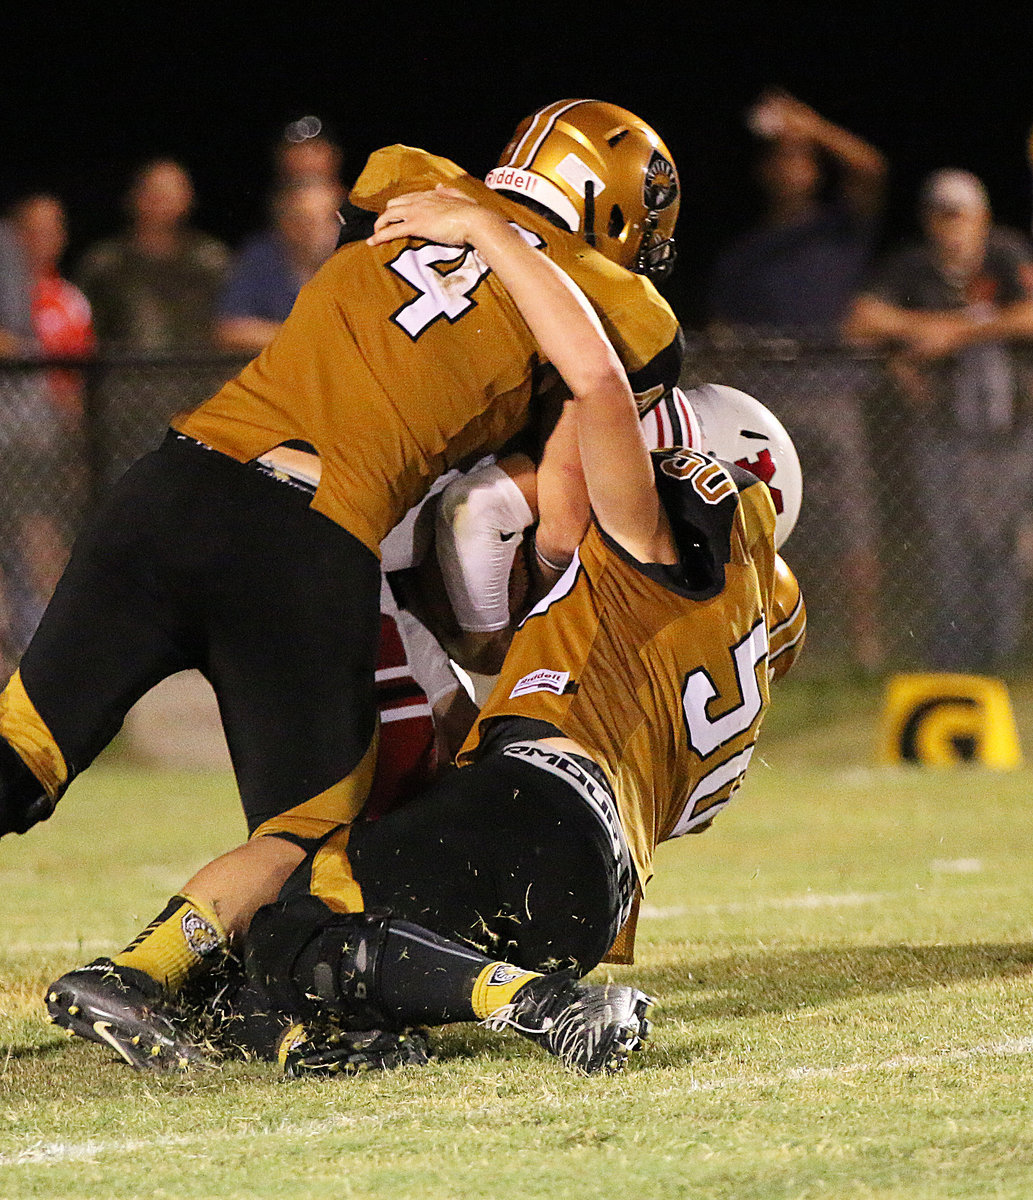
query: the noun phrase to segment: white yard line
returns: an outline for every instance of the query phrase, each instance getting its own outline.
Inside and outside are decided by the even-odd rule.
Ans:
[[[285,1122],[270,1129],[259,1122],[252,1128],[201,1131],[188,1135],[147,1136],[136,1139],[91,1139],[80,1142],[37,1142],[14,1154],[0,1155],[0,1166],[51,1164],[59,1162],[88,1161],[104,1155],[132,1153],[153,1148],[185,1148],[217,1142],[231,1143],[252,1139],[268,1142],[272,1138],[316,1138],[359,1124],[380,1124],[380,1118],[374,1116],[362,1117],[340,1115],[319,1121]]]
[[[959,858],[957,859],[934,859],[929,864],[929,870],[935,873],[952,874],[970,874],[981,873],[984,869],[983,861],[976,858]]]
[[[319,1121],[285,1122],[270,1129],[260,1122],[252,1129],[201,1130],[191,1135],[148,1136],[135,1139],[91,1139],[79,1142],[59,1141],[34,1143],[15,1153],[0,1156],[0,1167],[50,1165],[55,1163],[89,1161],[107,1155],[123,1155],[151,1149],[170,1149],[210,1146],[214,1143],[234,1143],[257,1138],[267,1145],[273,1138],[316,1138],[362,1124],[381,1124],[380,1117],[341,1115]],[[901,1055],[881,1060],[856,1062],[827,1067],[795,1067],[784,1072],[759,1075],[736,1075],[721,1079],[695,1080],[680,1090],[698,1093],[764,1088],[811,1080],[835,1080],[863,1074],[936,1068],[942,1065],[981,1059],[1033,1055],[1033,1036],[967,1047],[949,1048],[922,1055]]]
[[[681,905],[661,907],[643,904],[640,911],[640,916],[647,919],[662,919],[690,915],[713,915],[753,911],[759,908],[780,909],[817,909],[835,907],[852,907],[881,902],[894,898],[895,893],[864,893],[822,894],[807,893],[797,896],[761,898],[745,901],[698,905]]]
[[[922,1055],[902,1055],[879,1061],[858,1062],[827,1067],[797,1067],[782,1073],[751,1076],[736,1076],[715,1080],[696,1080],[689,1084],[687,1090],[694,1092],[712,1092],[737,1087],[770,1087],[798,1081],[843,1079],[855,1075],[886,1071],[914,1070],[983,1058],[1026,1056],[1033,1054],[1033,1036],[962,1048],[949,1048]]]

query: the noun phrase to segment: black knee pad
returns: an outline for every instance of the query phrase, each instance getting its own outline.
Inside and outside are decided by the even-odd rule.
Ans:
[[[13,832],[23,834],[34,825],[46,819],[53,813],[56,801],[50,798],[43,786],[5,739],[0,738],[0,836]]]
[[[245,959],[248,976],[265,989],[275,1007],[302,1017],[333,1014],[351,1029],[391,1029],[395,1024],[383,1005],[379,986],[380,964],[387,935],[388,915],[383,913],[336,914],[311,894],[266,905],[255,914],[248,936]]]

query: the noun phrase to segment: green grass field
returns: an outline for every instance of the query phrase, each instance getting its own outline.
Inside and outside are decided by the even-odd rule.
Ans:
[[[576,1197],[833,1198],[1029,1197],[1033,1190],[1033,773],[873,768],[878,693],[873,688],[788,683],[776,701],[746,785],[710,833],[664,847],[640,928],[638,965],[612,970],[659,996],[654,1041],[621,1078],[577,1078],[522,1039],[463,1026],[438,1033],[431,1067],[349,1080],[285,1082],[266,1064],[237,1064],[178,1077],[137,1076],[101,1047],[66,1040],[46,1019],[40,995],[51,978],[81,961],[119,948],[203,860],[233,843],[243,831],[231,780],[225,777],[135,770],[112,755],[77,782],[51,824],[0,845],[3,924],[0,951],[0,1197],[342,1198]],[[1033,686],[1013,688],[1025,748],[1033,754]]]

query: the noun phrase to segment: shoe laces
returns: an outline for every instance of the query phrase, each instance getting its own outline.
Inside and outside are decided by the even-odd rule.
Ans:
[[[508,1028],[544,1042],[548,1049],[568,1066],[574,1066],[579,1059],[589,1060],[595,1052],[599,1039],[598,1023],[590,1019],[593,1006],[589,998],[582,995],[574,998],[560,1009],[555,1016],[542,1016],[537,1025],[526,1024],[521,1012],[521,1002],[516,1000],[501,1006],[480,1023],[484,1027],[497,1032]]]
[[[501,1006],[484,1019],[479,1022],[481,1026],[492,1031],[499,1032],[509,1028],[526,1035],[538,1036],[550,1033],[557,1022],[555,1018],[545,1016],[538,1027],[521,1024],[519,1014],[521,1005],[514,1001]]]

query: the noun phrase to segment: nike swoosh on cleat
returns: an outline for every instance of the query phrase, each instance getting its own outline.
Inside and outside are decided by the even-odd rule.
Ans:
[[[102,1040],[113,1048],[130,1066],[137,1067],[136,1063],[111,1032],[111,1022],[97,1020],[93,1024],[93,1030]]]

